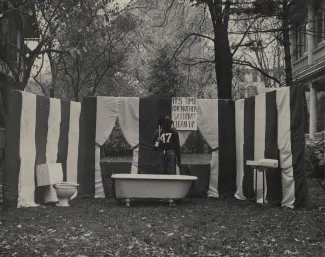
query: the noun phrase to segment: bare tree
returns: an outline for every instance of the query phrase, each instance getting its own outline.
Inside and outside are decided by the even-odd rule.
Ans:
[[[15,25],[23,35],[19,45],[13,45],[12,48],[18,54],[18,63],[17,67],[12,66],[6,55],[0,56],[0,60],[5,63],[16,81],[20,83],[19,89],[23,90],[26,86],[30,77],[33,66],[37,58],[46,54],[49,56],[53,73],[55,75],[55,66],[52,61],[56,58],[54,54],[69,54],[70,51],[79,47],[84,37],[79,37],[74,41],[70,42],[69,46],[64,49],[57,49],[57,41],[60,34],[67,33],[66,29],[71,21],[79,20],[78,26],[75,29],[79,31],[80,35],[86,34],[90,31],[90,26],[97,16],[101,15],[105,17],[109,17],[108,10],[108,1],[92,0],[83,1],[65,0],[58,0],[54,1],[50,0],[30,1],[16,1],[6,0],[7,6],[3,13],[0,13],[1,16],[12,14],[16,19]],[[33,17],[33,23],[38,35],[32,40],[35,45],[34,49],[30,49],[25,45],[26,23],[26,17]],[[115,10],[116,8],[113,3],[111,9]]]

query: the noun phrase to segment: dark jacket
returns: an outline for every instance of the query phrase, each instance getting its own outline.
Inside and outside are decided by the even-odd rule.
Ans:
[[[170,150],[175,150],[176,156],[178,162],[181,162],[180,146],[179,135],[177,129],[173,128],[171,128],[168,130],[160,129],[159,149],[167,151]],[[158,140],[159,134],[159,130],[158,128],[155,132],[152,141],[154,145],[157,140]]]

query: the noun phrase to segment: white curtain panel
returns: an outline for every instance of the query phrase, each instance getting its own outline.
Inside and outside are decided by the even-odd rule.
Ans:
[[[78,102],[72,102],[71,100],[70,105],[70,116],[69,125],[68,140],[67,163],[66,162],[67,168],[67,182],[77,182],[78,170],[78,158],[79,136],[79,124],[81,108],[81,104]],[[77,195],[78,190],[71,198],[71,200],[75,198]]]
[[[191,132],[192,131],[178,131],[180,144],[181,147],[184,145]]]
[[[106,142],[110,135],[115,125],[118,109],[118,99],[114,97],[104,97],[98,96],[97,99],[97,105],[96,126],[96,143],[100,146],[101,146]]]
[[[131,173],[134,174],[138,173],[138,155],[139,133],[139,97],[118,97],[118,121],[122,132],[124,137],[132,148],[136,147],[133,151],[133,157],[131,169]]]
[[[290,97],[290,88],[288,87],[278,89],[276,95],[276,99],[278,115],[278,146],[280,154],[280,166],[282,169],[282,190],[283,194],[282,201],[282,205],[290,208],[294,208],[295,196],[295,181],[293,175],[292,155],[291,144],[291,120]]]
[[[139,142],[139,98],[135,97],[121,97],[117,98],[113,97],[97,97],[97,107],[96,130],[96,138],[95,161],[95,198],[101,198],[105,197],[100,164],[100,146],[104,144],[109,137],[115,124],[117,116],[123,136],[133,149],[133,157],[131,169],[132,174],[138,173],[138,153],[139,149],[137,146]]]
[[[33,207],[40,206],[35,203],[34,197],[35,189],[35,165],[36,151],[35,138],[36,116],[36,95],[24,92],[22,92],[21,124],[20,129],[20,157],[21,161],[19,174],[18,189],[18,208],[23,207]]]
[[[265,93],[255,96],[255,125],[254,132],[255,130],[254,137],[254,160],[259,160],[265,158],[265,143],[266,121],[266,97]],[[263,197],[264,197],[264,201],[265,200],[267,191],[266,174],[263,181],[263,172],[254,172],[254,183],[254,187],[256,194],[256,201],[259,203],[263,203]],[[263,195],[263,183],[265,187],[265,192],[264,196]],[[257,188],[255,188],[255,185],[257,185]]]
[[[134,147],[133,154],[131,169],[131,174],[137,174],[138,172],[138,166],[139,150],[139,146],[135,148]]]
[[[198,127],[202,135],[211,148],[213,149],[217,148],[219,144],[218,139],[218,99],[198,99],[197,103],[198,119]],[[208,197],[219,197],[218,190],[218,180],[219,174],[218,159],[218,155],[215,151],[212,156],[211,163],[210,179],[208,193]]]
[[[48,132],[47,136],[46,155],[46,163],[56,163],[57,161],[58,145],[60,134],[61,111],[61,99],[50,98],[49,116],[48,121]],[[54,202],[58,202],[56,191],[53,187],[53,185],[48,185],[50,186],[45,186],[44,195],[44,199],[45,203]]]
[[[110,135],[114,127],[117,118],[118,108],[118,99],[114,97],[105,97],[97,96],[97,104],[96,127],[96,136],[95,159],[95,198],[104,198],[105,196],[100,165],[100,147],[106,142]]]
[[[100,146],[96,144],[95,149],[95,198],[105,198],[104,188],[102,178],[102,176],[100,164]]]
[[[244,200],[247,198],[244,196],[243,189],[244,167],[244,148],[243,150],[244,144],[244,99],[240,99],[240,100],[235,101],[235,119],[236,141],[236,161],[237,167],[236,186],[236,190],[235,197],[240,200]]]

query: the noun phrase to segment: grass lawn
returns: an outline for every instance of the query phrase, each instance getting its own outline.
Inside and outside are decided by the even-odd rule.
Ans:
[[[144,203],[135,203],[129,207],[118,204],[113,200],[81,199],[72,201],[70,208],[60,208],[52,206],[4,211],[0,211],[0,256],[89,256],[237,256],[325,256],[325,194],[315,180],[310,180],[309,184],[310,198],[315,206],[310,210],[294,210],[278,207],[268,207],[240,201],[228,197],[215,200],[207,199],[185,199],[183,203],[175,207],[169,207],[166,202]]]

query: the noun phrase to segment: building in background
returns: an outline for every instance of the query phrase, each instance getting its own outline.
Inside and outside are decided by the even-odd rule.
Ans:
[[[14,89],[16,83],[19,83],[19,79],[20,71],[24,66],[22,54],[27,53],[28,49],[25,43],[27,40],[38,37],[36,19],[35,12],[23,12],[19,11],[14,8],[9,8],[10,1],[1,1],[0,4],[0,83],[13,83]],[[32,2],[27,4],[21,5],[28,10],[34,10]],[[17,5],[19,1],[16,1]]]
[[[24,16],[14,8],[9,8],[10,1],[0,1],[0,127],[4,127],[5,122],[6,102],[7,90],[9,88],[20,89],[20,79],[21,71],[24,67],[24,64],[22,54],[27,53],[28,48],[25,43],[27,39],[38,37],[35,12],[31,13],[26,12]],[[33,5],[32,2],[24,5],[27,9],[32,9]],[[16,1],[17,5],[20,1]]]
[[[276,83],[270,79],[264,76],[258,71],[254,69],[244,69],[240,68],[234,71],[233,88],[234,99],[240,99],[254,96],[261,93],[268,92],[272,90],[276,87]],[[273,76],[273,70],[264,71],[271,76]]]
[[[318,99],[325,99],[324,93],[325,91],[325,0],[320,1],[311,1],[308,7],[303,14],[301,18],[297,19],[292,24],[292,30],[290,34],[293,77],[295,84],[300,84],[306,88],[307,101],[309,112],[309,132],[310,138],[314,138],[315,133],[324,129],[324,124],[325,108],[324,103],[320,103]]]

